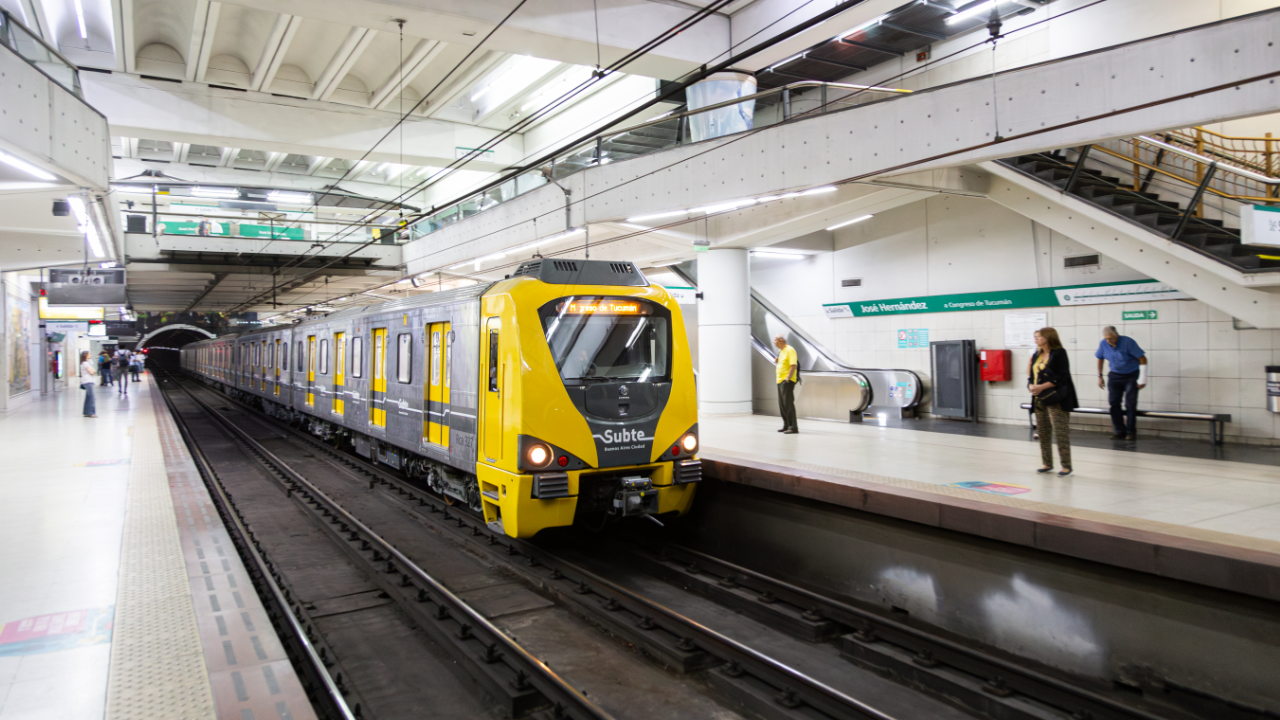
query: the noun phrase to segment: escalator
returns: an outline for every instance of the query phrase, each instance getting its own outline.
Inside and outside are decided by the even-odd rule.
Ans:
[[[796,393],[797,415],[802,418],[859,423],[864,415],[883,415],[896,418],[912,416],[922,400],[923,385],[918,375],[910,370],[856,368],[844,363],[757,292],[751,291],[751,309],[753,409],[756,414],[779,415],[774,366],[777,353],[772,338],[782,334],[796,350],[803,381]],[[696,361],[698,350],[698,314],[696,304],[683,307],[684,320]],[[691,262],[662,268],[676,276],[690,291],[697,290]]]

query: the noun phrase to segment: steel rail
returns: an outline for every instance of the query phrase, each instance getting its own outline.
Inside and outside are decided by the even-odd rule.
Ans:
[[[469,541],[484,539],[489,551],[503,547],[508,556],[524,556],[534,568],[540,565],[551,571],[549,578],[570,590],[557,593],[581,606],[590,594],[599,595],[606,603],[586,610],[591,611],[603,607],[611,613],[624,608],[640,619],[639,627],[646,631],[661,629],[680,641],[675,645],[686,654],[703,650],[724,665],[724,674],[734,680],[747,674],[773,687],[777,695],[772,699],[775,703],[804,717],[805,707],[830,718],[843,719],[896,720],[892,716],[804,674],[800,671],[680,614],[654,601],[528,543],[494,532],[481,519],[462,513],[449,514],[446,508],[445,516],[437,521]],[[370,486],[378,483],[393,487],[399,495],[407,495],[420,506],[428,503],[421,497],[428,492],[415,487],[375,466],[347,455],[311,435],[286,425],[278,419],[254,410],[297,438],[351,466],[356,467],[373,477]],[[437,512],[441,509],[430,503],[431,512]],[[414,510],[421,518],[435,520]]]
[[[299,620],[291,610],[291,604],[275,579],[272,567],[255,545],[252,534],[237,513],[231,510],[234,506],[211,463],[198,444],[167,391],[158,387],[174,422],[183,437],[205,485],[214,495],[224,520],[232,523],[234,531],[238,535],[241,555],[246,553],[262,582],[271,593],[271,598],[286,622],[293,640],[301,647],[312,674],[320,680],[324,691],[324,696],[333,707],[330,715],[347,720],[357,720],[357,715],[353,713],[336,681],[330,675],[324,661],[318,653]]]
[[[399,573],[403,579],[401,587],[417,586],[419,602],[435,600],[438,606],[447,610],[438,619],[452,618],[460,623],[459,639],[486,637],[488,641],[480,640],[488,647],[485,662],[491,664],[501,662],[511,665],[517,674],[516,685],[523,683],[533,686],[547,699],[557,717],[571,717],[583,720],[616,720],[611,715],[588,699],[544,663],[515,642],[492,623],[347,510],[217,410],[180,384],[179,387],[213,419],[230,431],[274,470],[286,478],[286,484],[303,499],[304,504],[324,505],[328,524],[342,524],[352,540],[362,534],[364,544],[377,545],[374,562],[387,562],[385,573]],[[380,560],[379,553],[387,556]]]

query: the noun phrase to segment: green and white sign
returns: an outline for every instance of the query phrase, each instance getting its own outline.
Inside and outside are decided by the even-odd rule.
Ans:
[[[1060,287],[914,297],[842,303],[824,304],[824,312],[829,317],[867,317],[888,315],[1065,306],[1184,299],[1189,296],[1164,283],[1153,279],[1120,284],[1109,283]]]
[[[1154,320],[1158,319],[1158,312],[1154,310],[1149,310],[1145,311],[1126,311],[1122,312],[1122,318],[1124,321],[1143,320]]]

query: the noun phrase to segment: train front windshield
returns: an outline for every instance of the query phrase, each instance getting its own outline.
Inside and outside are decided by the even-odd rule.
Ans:
[[[561,298],[544,305],[539,312],[544,332],[562,379],[571,385],[596,381],[663,382],[670,380],[671,321],[669,311],[649,301],[634,298],[593,296]]]

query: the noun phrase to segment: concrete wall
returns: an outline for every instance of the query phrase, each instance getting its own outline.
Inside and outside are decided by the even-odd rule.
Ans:
[[[1005,310],[883,316],[875,318],[826,318],[823,303],[1138,280],[1145,277],[1105,256],[1095,268],[1064,269],[1063,258],[1093,251],[982,198],[941,196],[878,215],[869,221],[835,231],[835,251],[797,260],[753,258],[751,271],[753,287],[845,361],[856,366],[907,368],[929,377],[930,359],[928,349],[897,349],[897,329],[928,328],[931,340],[975,339],[979,348],[1003,349]],[[1150,379],[1140,398],[1140,407],[1171,410],[1227,412],[1234,416],[1226,431],[1233,441],[1280,444],[1280,416],[1265,411],[1265,365],[1280,364],[1280,330],[1238,329],[1232,318],[1193,300],[1042,309],[1069,349],[1080,400],[1083,406],[1106,407],[1106,393],[1096,387],[1096,349],[1102,326],[1113,325],[1139,342],[1150,355]],[[986,422],[1025,423],[1028,417],[1017,405],[1028,400],[1021,374],[1032,351],[1014,349],[1014,381],[982,384],[978,414]],[[1206,423],[1144,420],[1142,432],[1207,437]],[[1123,310],[1157,310],[1158,320],[1123,323]],[[1076,415],[1073,422],[1080,427],[1110,427],[1106,417]],[[861,288],[840,288],[842,278],[863,278]]]

